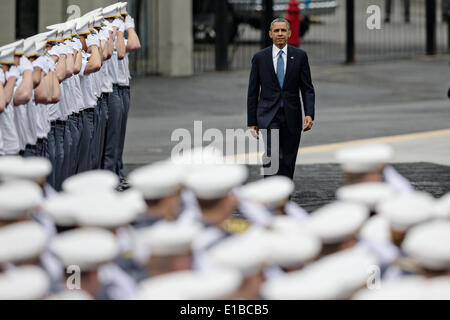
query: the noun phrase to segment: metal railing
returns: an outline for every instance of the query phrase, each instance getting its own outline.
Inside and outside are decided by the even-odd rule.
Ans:
[[[333,14],[309,16],[309,31],[302,37],[301,48],[308,52],[311,64],[329,64],[344,63],[349,60],[347,48],[349,42],[347,25],[348,3],[353,1],[354,9],[353,13],[354,37],[354,57],[357,62],[366,62],[407,58],[428,53],[450,53],[449,48],[450,39],[448,13],[450,0],[339,0],[337,8]],[[259,21],[245,22],[239,21],[231,6],[228,11],[227,17],[220,17],[220,21],[234,21],[236,25],[234,29],[229,26],[225,29],[228,33],[227,70],[248,69],[253,55],[262,48],[262,32],[260,26],[255,25]],[[194,0],[194,17],[196,34],[194,48],[194,69],[196,73],[216,70],[216,38],[214,22],[218,14],[224,13],[211,8],[203,7],[204,11],[199,15],[199,8],[207,2],[210,6],[226,0]],[[367,22],[371,15],[366,9],[372,5],[378,6],[380,15],[380,29],[368,29]],[[255,3],[263,4],[265,0],[240,1],[242,6],[246,5],[249,12],[254,8]],[[232,30],[233,36],[228,35]],[[390,11],[388,6],[390,1]]]

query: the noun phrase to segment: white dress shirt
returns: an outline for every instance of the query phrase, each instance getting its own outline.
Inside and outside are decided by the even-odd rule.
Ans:
[[[282,49],[280,49],[274,45],[273,46],[272,52],[274,68],[276,74],[278,74],[277,66],[278,62],[278,56],[280,51],[283,51],[283,54],[282,54],[284,62],[284,74],[286,74],[287,62],[287,51],[288,47],[287,45]]]

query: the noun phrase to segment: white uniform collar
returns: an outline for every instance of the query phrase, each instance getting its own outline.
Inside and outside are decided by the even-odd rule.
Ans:
[[[279,51],[283,51],[286,57],[287,55],[288,45],[287,45],[282,49],[280,49],[276,46],[274,44],[272,50],[273,58],[276,58],[278,56],[279,52]]]

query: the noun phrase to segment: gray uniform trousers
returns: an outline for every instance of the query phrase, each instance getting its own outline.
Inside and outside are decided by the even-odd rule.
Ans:
[[[83,111],[82,118],[82,127],[83,127],[81,135],[79,155],[78,166],[78,173],[82,173],[90,170],[90,159],[91,154],[90,150],[91,142],[93,135],[94,128],[93,127],[93,113],[92,109],[88,109]]]
[[[52,165],[52,171],[47,180],[47,183],[53,187],[55,190],[56,182],[56,140],[55,136],[56,128],[52,123],[50,132],[48,134],[48,153],[49,157],[48,158]]]
[[[108,119],[108,101],[109,93],[104,93],[103,95],[103,99],[101,100],[100,117],[100,142],[99,147],[100,155],[98,163],[98,169],[102,169],[104,160],[106,139],[106,131]]]
[[[64,157],[63,168],[63,172],[61,180],[61,185],[69,176],[70,178],[70,172],[72,161],[73,163],[72,158],[71,151],[73,143],[72,138],[72,133],[71,133],[69,121],[68,120],[65,122],[64,129]]]
[[[94,123],[94,132],[91,149],[91,169],[99,169],[98,165],[99,161],[99,159],[101,156],[100,152],[101,124],[101,98],[99,98],[97,102],[97,105],[94,112],[93,125]]]
[[[123,105],[123,116],[121,126],[120,141],[119,148],[119,152],[118,173],[121,180],[125,178],[123,171],[123,154],[126,135],[127,125],[130,106],[130,87],[120,87],[119,90],[122,99]]]
[[[64,174],[64,170],[63,166],[64,164],[65,150],[64,145],[65,125],[61,122],[57,122],[55,126],[55,157],[56,161],[55,184],[55,190],[59,192],[62,188],[62,179]]]
[[[76,174],[78,157],[79,152],[78,152],[80,141],[81,134],[80,133],[78,126],[79,120],[79,116],[75,115],[70,115],[72,116],[69,116],[68,122],[72,139],[72,143],[70,153],[69,173],[69,177],[70,177]]]
[[[119,174],[118,170],[119,166],[118,164],[119,160],[119,148],[121,128],[123,108],[123,102],[120,96],[118,86],[114,84],[113,88],[113,92],[109,95],[108,100],[108,118],[106,131],[105,150],[103,168],[114,173]]]

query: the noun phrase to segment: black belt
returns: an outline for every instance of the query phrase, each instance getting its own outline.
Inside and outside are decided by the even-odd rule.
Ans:
[[[37,143],[43,143],[49,140],[46,138],[39,138],[38,140],[37,138]]]
[[[66,123],[66,121],[58,120],[54,121],[53,122],[52,120],[51,125],[55,126],[56,125],[65,125]]]
[[[130,89],[130,86],[122,86],[118,85],[118,88],[123,89]]]

